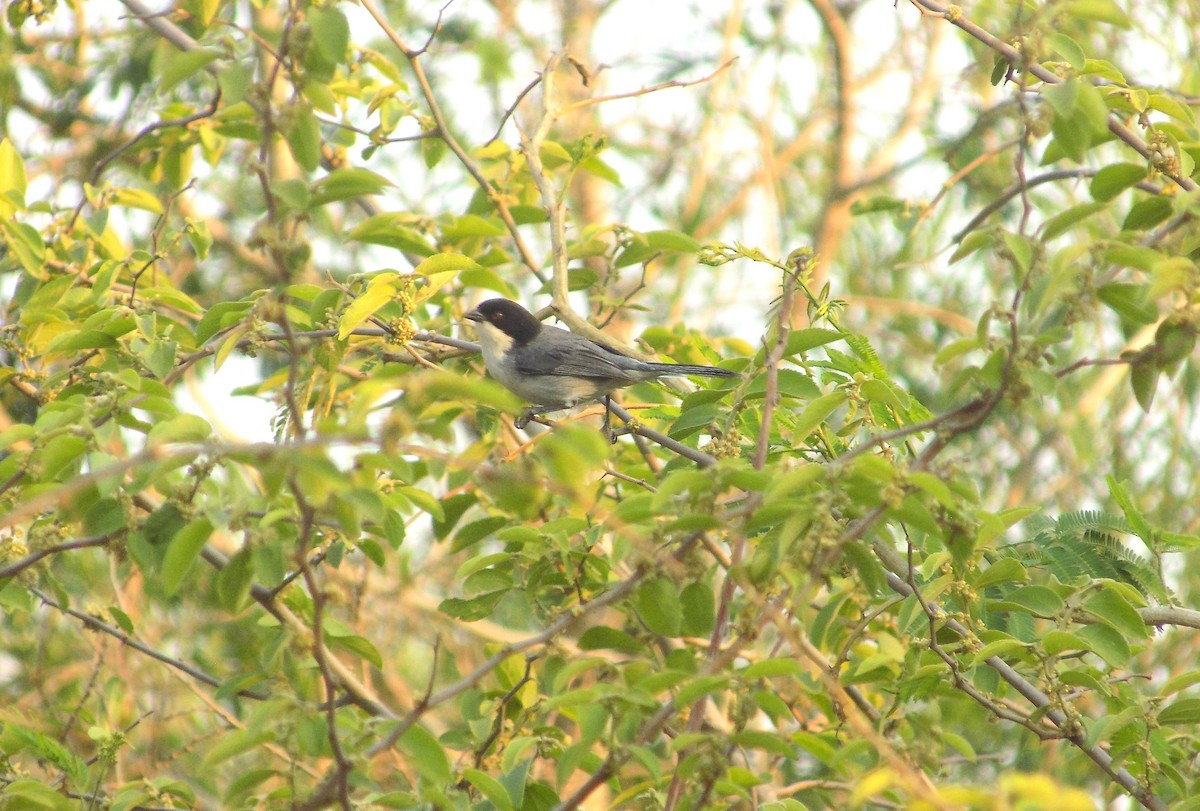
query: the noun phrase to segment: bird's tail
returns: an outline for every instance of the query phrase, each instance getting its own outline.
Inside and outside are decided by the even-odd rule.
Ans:
[[[652,363],[648,364],[658,376],[699,376],[723,378],[737,377],[737,373],[726,369],[711,366],[687,364]]]

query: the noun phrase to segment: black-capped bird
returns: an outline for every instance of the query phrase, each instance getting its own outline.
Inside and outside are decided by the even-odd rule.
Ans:
[[[728,378],[737,376],[735,372],[711,366],[640,361],[564,329],[544,324],[518,303],[505,299],[490,299],[465,314],[465,318],[476,324],[487,372],[512,392],[533,404],[517,421],[517,427],[523,427],[533,416],[572,407],[581,403],[604,398],[615,389],[666,376],[698,376]]]

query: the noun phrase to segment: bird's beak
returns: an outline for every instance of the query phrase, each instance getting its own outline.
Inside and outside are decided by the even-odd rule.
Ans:
[[[480,313],[478,309],[473,309],[465,313],[463,317],[467,320],[475,322],[483,322],[485,318],[482,313]]]

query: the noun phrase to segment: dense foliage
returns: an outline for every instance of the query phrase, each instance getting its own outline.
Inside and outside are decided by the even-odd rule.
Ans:
[[[1185,2],[1123,8],[1112,0],[941,6],[933,2],[686,4],[483,2],[449,4],[187,0],[165,10],[109,2],[16,0],[0,32],[0,275],[0,808],[763,808],[995,809],[1200,808],[1197,573],[1197,308],[1198,11]],[[493,294],[518,299],[586,334],[604,333],[661,359],[722,365],[740,377],[686,386],[640,384],[622,394],[615,444],[599,428],[599,404],[517,431],[517,399],[484,376],[461,313]]]

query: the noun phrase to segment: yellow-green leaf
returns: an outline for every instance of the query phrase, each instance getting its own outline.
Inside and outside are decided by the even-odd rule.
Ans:
[[[24,208],[24,197],[27,186],[26,173],[22,157],[8,139],[0,140],[0,217],[11,217],[16,211]]]
[[[147,190],[128,188],[118,188],[111,191],[111,199],[114,204],[125,207],[145,210],[157,215],[162,213],[163,209],[161,201]]]
[[[393,271],[385,271],[371,279],[366,290],[349,305],[339,320],[338,340],[343,340],[355,329],[382,307],[391,301],[397,293],[396,282],[400,275]]]
[[[465,255],[453,253],[439,253],[431,256],[423,261],[414,269],[413,274],[425,277],[425,282],[416,293],[415,300],[418,303],[431,297],[443,286],[454,279],[461,270],[478,270],[482,269],[480,265]]]

